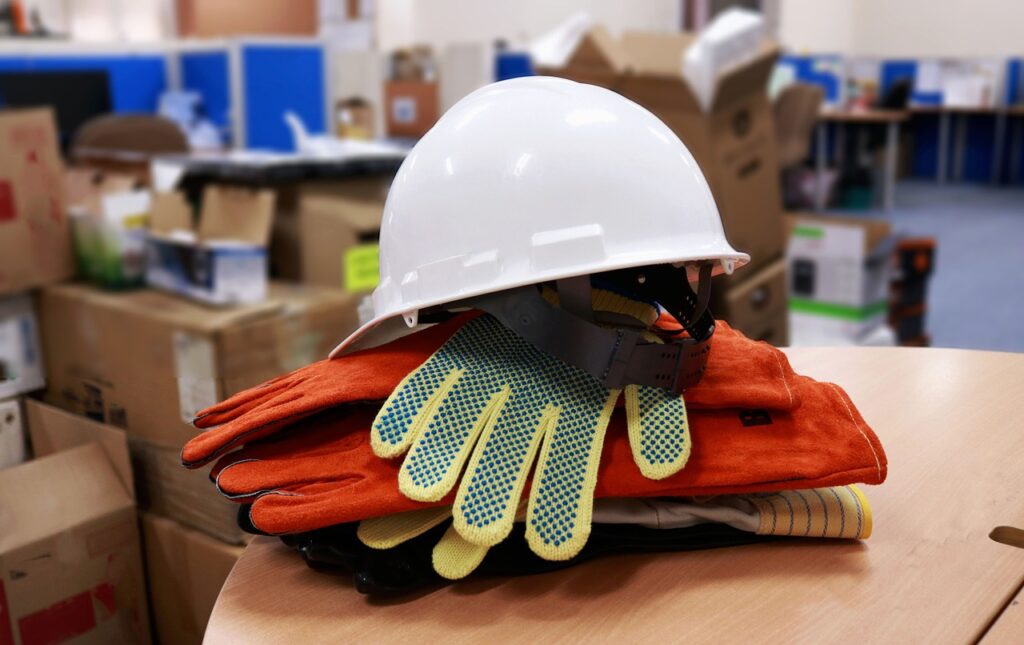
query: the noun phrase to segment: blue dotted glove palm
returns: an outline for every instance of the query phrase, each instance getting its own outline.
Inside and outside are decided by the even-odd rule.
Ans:
[[[406,454],[399,476],[399,489],[412,500],[437,501],[451,491],[464,471],[452,511],[454,530],[470,544],[485,546],[497,544],[510,533],[527,477],[534,470],[527,512],[527,540],[535,553],[549,559],[569,559],[579,552],[589,535],[596,476],[607,424],[621,391],[605,389],[594,376],[543,353],[486,314],[464,325],[419,368],[407,376],[386,401],[372,426],[371,439],[375,454],[390,458]],[[630,439],[635,461],[644,475],[658,480],[683,468],[691,451],[683,397],[657,388],[628,386],[625,395]]]

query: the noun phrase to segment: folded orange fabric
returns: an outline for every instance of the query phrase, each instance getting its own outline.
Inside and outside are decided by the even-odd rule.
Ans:
[[[332,360],[321,361],[237,394],[201,412],[195,421],[196,427],[209,430],[190,441],[182,451],[183,465],[197,467],[245,443],[269,436],[305,417],[338,405],[386,399],[403,378],[429,358],[456,330],[479,313],[471,312],[384,345]],[[783,353],[766,343],[752,341],[722,322],[717,327],[704,376],[698,384],[685,392],[688,410],[735,408],[740,407],[791,411],[801,403],[793,384],[796,376]]]
[[[697,410],[689,415],[693,449],[686,469],[658,482],[642,476],[632,458],[623,411],[616,411],[608,429],[595,492],[596,497],[690,496],[746,493],[843,485],[854,483],[878,484],[885,480],[887,463],[881,444],[840,387],[799,376],[789,384],[803,404],[793,411],[743,410]],[[432,505],[404,498],[396,484],[401,460],[386,461],[372,454],[369,429],[378,409],[372,405],[340,406],[304,420],[269,440],[253,443],[221,459],[210,474],[222,493],[239,501],[253,503],[249,514],[254,526],[270,534],[303,532],[341,523],[450,503],[453,495]]]

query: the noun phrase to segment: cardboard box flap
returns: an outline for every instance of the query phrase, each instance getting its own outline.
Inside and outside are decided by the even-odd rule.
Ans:
[[[835,215],[825,215],[787,214],[785,218],[787,226],[787,238],[792,236],[796,228],[804,226],[812,227],[817,226],[846,226],[864,229],[864,255],[867,256],[880,249],[886,251],[892,236],[892,226],[890,222],[883,219],[863,217],[854,217]]]
[[[199,238],[204,241],[219,240],[235,240],[261,246],[268,245],[273,221],[275,202],[274,192],[270,190],[253,190],[237,187],[210,185],[204,190],[202,207],[198,229]]]
[[[34,453],[37,458],[46,456],[81,446],[95,443],[100,446],[120,480],[126,492],[134,499],[135,493],[131,461],[126,434],[123,430],[99,423],[88,418],[65,411],[29,398],[25,403],[28,427]]]
[[[90,444],[32,461],[0,472],[0,543],[0,554],[56,535],[67,529],[135,505],[99,446]]]
[[[694,35],[680,32],[652,32],[626,31],[622,37],[622,46],[626,53],[630,71],[636,74],[682,79],[683,53],[693,43]]]
[[[133,316],[158,320],[186,330],[211,333],[245,322],[270,316],[279,311],[282,306],[280,302],[269,300],[264,302],[226,307],[213,308],[176,296],[148,289],[125,292],[109,292],[84,284],[67,283],[50,287],[47,293],[61,298],[94,303],[104,308],[124,312]]]
[[[150,214],[149,225],[150,232],[160,235],[168,235],[176,231],[193,231],[194,227],[192,211],[183,194],[176,192],[154,193]]]
[[[565,68],[578,68],[590,71],[604,71],[610,73],[622,73],[628,68],[628,57],[620,42],[615,39],[603,26],[595,26],[580,41],[575,50],[570,56],[566,64]]]
[[[773,43],[769,42],[763,45],[761,53],[753,59],[725,71],[718,76],[711,109],[715,111],[726,107],[752,94],[766,95],[769,80],[780,53],[778,46]]]

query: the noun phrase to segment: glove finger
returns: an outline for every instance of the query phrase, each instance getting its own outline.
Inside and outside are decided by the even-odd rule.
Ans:
[[[679,472],[688,461],[691,449],[691,443],[685,402],[682,396],[660,388],[630,385],[625,388],[625,394],[628,434],[634,460],[643,475],[649,479],[660,480]]]
[[[491,547],[474,544],[464,539],[453,526],[450,526],[434,548],[432,554],[432,564],[436,573],[449,580],[458,580],[466,577],[476,569],[483,561]]]
[[[422,509],[364,520],[360,522],[357,531],[357,536],[362,543],[373,549],[389,549],[415,538],[451,518],[451,508],[446,506],[434,508]]]
[[[543,436],[556,422],[560,412],[558,408],[549,404],[545,407],[544,394],[539,387],[514,390],[500,413],[484,429],[467,467],[453,507],[453,525],[462,537],[475,544],[492,546],[506,538],[513,526],[517,504],[521,498],[526,479],[533,464]]]
[[[313,400],[301,392],[292,392],[286,391],[273,399],[262,402],[247,414],[196,436],[185,445],[181,454],[182,464],[189,468],[195,468],[203,465],[226,452],[244,443],[256,441],[273,435],[294,425],[296,421],[320,411]]]
[[[298,371],[276,377],[254,387],[241,391],[214,405],[200,411],[193,420],[193,424],[199,428],[208,428],[228,422],[248,412],[261,403],[274,397],[280,392],[287,390],[298,382],[296,378]]]
[[[364,478],[351,466],[359,461],[350,455],[366,445],[365,434],[354,432],[343,432],[333,436],[328,432],[301,433],[287,440],[257,444],[224,457],[211,470],[211,477],[222,494],[231,498],[261,493],[268,490],[322,481],[330,481],[354,483]]]
[[[249,510],[249,521],[257,530],[270,535],[279,535],[308,532],[352,520],[346,502],[359,496],[358,486],[333,482],[319,482],[300,487],[268,491],[255,498]]]
[[[469,321],[455,333],[419,367],[410,373],[388,397],[373,425],[372,440],[375,454],[387,458],[396,457],[406,452],[436,416],[437,410],[458,382],[463,382],[460,391],[465,392],[467,385],[481,389],[480,394],[489,399],[496,387],[492,380],[500,373],[507,344],[501,342],[501,333],[508,334],[495,319],[485,315]]]
[[[224,496],[233,499],[247,498],[270,491],[326,481],[342,485],[350,486],[365,479],[362,475],[333,467],[328,461],[320,457],[311,457],[303,459],[296,459],[285,465],[258,459],[240,459],[218,471],[214,477],[217,489]]]
[[[504,405],[509,395],[509,388],[500,386],[497,381],[487,382],[487,375],[466,372],[443,399],[418,440],[406,456],[399,474],[399,488],[404,495],[418,501],[437,501],[453,489],[478,438]]]
[[[587,396],[581,396],[577,410],[563,412],[555,425],[545,436],[538,460],[537,469],[531,490],[527,514],[526,539],[532,551],[546,560],[566,560],[578,554],[586,543],[590,533],[594,492],[606,430],[619,395],[619,390],[603,390],[604,400],[599,399],[596,391],[582,390]]]

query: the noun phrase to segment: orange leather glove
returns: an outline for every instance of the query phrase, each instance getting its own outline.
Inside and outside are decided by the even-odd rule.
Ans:
[[[188,467],[198,467],[243,444],[269,436],[305,417],[338,405],[386,399],[405,377],[423,363],[459,328],[479,313],[471,312],[384,345],[331,360],[320,361],[235,395],[201,412],[194,421],[197,428],[209,430],[190,441],[182,450],[182,463]],[[783,353],[766,343],[753,341],[719,321],[704,376],[698,384],[686,392],[687,410],[745,408],[792,410],[801,403],[792,384],[796,376]]]
[[[693,448],[686,468],[663,480],[652,480],[643,476],[633,461],[623,410],[615,411],[608,429],[594,496],[600,497],[696,496],[800,489],[861,483],[878,484],[885,480],[887,463],[881,444],[840,387],[798,376],[788,383],[803,404],[792,411],[695,410],[689,416]],[[219,461],[210,474],[221,492],[232,499],[252,504],[249,517],[256,529],[273,534],[298,533],[346,522],[452,503],[453,494],[435,503],[418,503],[403,496],[395,484],[402,462],[377,458],[370,447],[370,428],[378,408],[372,405],[340,406],[296,424],[270,440],[253,443]]]

